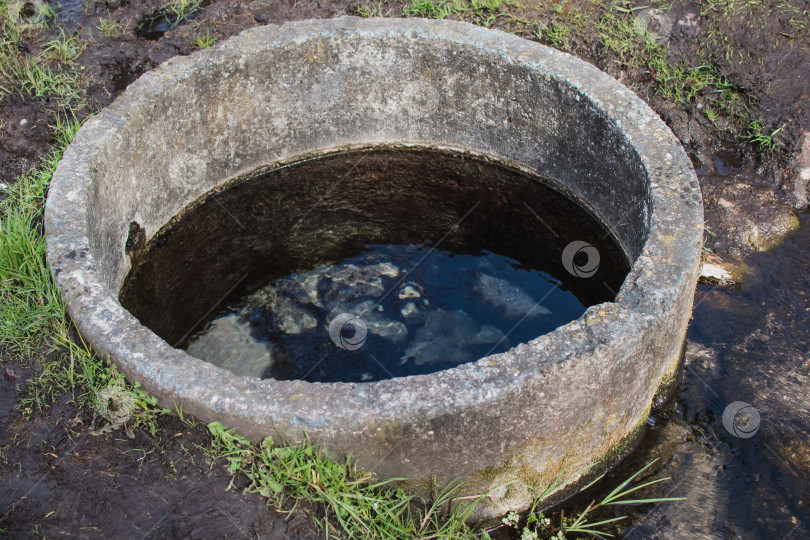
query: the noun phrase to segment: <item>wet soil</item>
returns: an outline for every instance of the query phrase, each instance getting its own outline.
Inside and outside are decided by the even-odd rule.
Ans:
[[[810,214],[802,214],[802,228],[788,237],[784,244],[767,253],[756,254],[748,260],[750,276],[740,289],[713,285],[699,285],[695,298],[694,317],[688,329],[684,371],[669,400],[653,409],[643,438],[634,452],[605,477],[605,481],[562,505],[566,515],[578,513],[593,500],[599,500],[636,471],[652,461],[658,461],[641,477],[641,481],[664,477],[672,478],[651,491],[643,492],[645,497],[686,497],[684,501],[625,507],[595,517],[607,519],[623,515],[630,516],[615,533],[632,540],[684,538],[697,539],[729,538],[798,540],[810,537],[810,387],[810,254]],[[754,406],[760,415],[758,427],[750,439],[736,436],[724,426],[722,419],[725,408],[739,400]],[[492,534],[496,539],[519,538],[518,533],[501,526]]]
[[[810,538],[810,379],[810,242],[810,214],[802,215],[802,228],[770,253],[756,254],[748,260],[750,276],[740,290],[700,284],[695,299],[694,319],[690,325],[683,377],[669,403],[653,416],[647,438],[633,456],[614,473],[617,478],[655,458],[660,459],[653,473],[673,478],[657,495],[686,497],[687,501],[658,505],[643,515],[625,531],[625,538],[772,538],[791,539]],[[761,414],[758,432],[751,438],[736,437],[721,423],[724,409],[735,400],[752,404]]]
[[[810,449],[807,395],[810,345],[807,214],[799,216],[805,227],[776,249],[785,228],[773,225],[796,219],[795,210],[806,206],[806,184],[797,171],[810,157],[798,155],[810,132],[810,38],[807,17],[810,0],[747,2],[756,12],[738,11],[716,20],[705,3],[675,1],[668,10],[674,25],[668,41],[672,59],[702,60],[707,51],[731,87],[747,91],[750,116],[762,119],[766,134],[778,129],[776,151],[761,153],[756,146],[727,134],[723,117],[713,124],[703,113],[705,103],[673,105],[650,91],[649,73],[625,73],[612,55],[594,41],[575,45],[575,53],[631,85],[661,114],[692,156],[704,191],[710,247],[726,261],[747,261],[753,272],[739,290],[703,285],[698,288],[683,377],[671,402],[653,415],[647,437],[635,454],[607,478],[614,483],[654,457],[662,458],[652,472],[674,477],[664,493],[689,497],[686,502],[639,507],[624,535],[631,538],[810,538],[807,493]],[[26,418],[14,408],[32,370],[21,367],[21,360],[0,352],[0,534],[14,538],[63,536],[139,538],[190,537],[314,538],[318,531],[301,513],[280,514],[258,498],[227,489],[230,480],[219,465],[210,469],[197,445],[208,438],[204,427],[190,428],[173,418],[162,418],[157,438],[138,430],[132,440],[122,434],[90,435],[91,416],[77,410],[65,394],[45,413]],[[331,17],[354,12],[358,6],[349,2],[283,1],[213,2],[192,20],[169,30],[156,40],[142,39],[134,30],[157,13],[161,0],[63,0],[57,11],[59,26],[82,35],[87,45],[78,60],[88,105],[79,116],[110,103],[132,80],[173,56],[194,52],[193,36],[207,30],[220,41],[250,27],[293,20]],[[32,97],[13,89],[0,100],[0,183],[8,183],[38,163],[49,151],[53,140],[48,125],[60,102]],[[733,400],[745,400],[763,412],[760,432],[751,439],[735,439],[719,423],[724,407]],[[37,55],[58,28],[32,34],[21,46],[21,51]],[[528,3],[522,15],[528,18],[550,18],[552,3]],[[119,36],[105,36],[98,27],[102,17],[123,22]],[[709,44],[708,35],[719,27],[729,37],[725,43]],[[399,16],[403,2],[382,2],[382,12]],[[794,19],[774,15],[781,5],[797,10]],[[762,244],[751,244],[752,227],[764,232]],[[509,20],[497,19],[494,27],[509,28]]]
[[[19,94],[9,94],[0,101],[0,116],[6,124],[0,132],[0,182],[8,184],[25,172],[39,164],[49,154],[52,137],[48,125],[50,121],[43,100],[31,99]]]
[[[21,388],[32,371],[6,360],[0,383],[0,511],[0,538],[53,538],[67,535],[88,538],[271,538],[305,539],[318,537],[319,531],[302,510],[290,514],[268,507],[265,498],[242,492],[246,486],[238,481],[230,487],[231,478],[220,463],[211,463],[201,449],[209,439],[205,426],[190,427],[176,418],[162,417],[156,437],[137,429],[132,440],[121,432],[105,436],[91,434],[92,417],[76,408],[67,394],[61,396],[47,412],[26,419],[16,409]]]

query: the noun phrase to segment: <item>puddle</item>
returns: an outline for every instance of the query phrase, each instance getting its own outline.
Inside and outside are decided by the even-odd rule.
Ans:
[[[687,334],[688,343],[683,378],[669,404],[665,407],[641,448],[623,468],[624,473],[659,456],[659,473],[674,478],[667,491],[688,498],[683,502],[657,505],[626,531],[626,538],[650,538],[658,531],[667,531],[666,537],[761,538],[797,539],[810,537],[810,374],[810,247],[810,215],[802,215],[802,228],[783,244],[770,252],[754,254],[748,261],[753,271],[740,290],[699,284],[695,299],[694,317]],[[759,421],[751,425],[751,437],[733,433],[723,425],[723,412],[737,400],[750,404],[760,415]]]
[[[174,16],[168,17],[162,14],[159,14],[149,18],[136,28],[135,33],[139,36],[145,39],[155,41],[163,37],[166,32],[176,27]]]
[[[198,4],[197,8],[184,18],[172,13],[167,13],[162,8],[153,13],[151,16],[146,17],[144,21],[136,27],[135,32],[137,35],[147,40],[156,41],[163,37],[165,33],[173,29],[187,21],[195,19],[210,2],[206,1]]]
[[[750,175],[755,175],[754,170],[746,166],[738,152],[731,147],[719,147],[716,152],[711,155],[711,162],[704,162],[696,155],[689,156],[695,167],[695,173],[700,177],[708,175],[714,175],[724,177],[737,175],[744,172]]]
[[[740,173],[743,169],[743,164],[739,154],[728,150],[721,150],[712,156],[712,158],[716,174],[723,176],[728,176],[733,174]]]
[[[654,459],[659,459],[645,478],[671,477],[670,481],[639,494],[645,497],[686,497],[683,501],[620,508],[603,518],[628,514],[619,536],[627,539],[668,538],[770,538],[794,540],[810,537],[810,315],[810,214],[801,215],[803,227],[771,252],[755,254],[747,261],[753,271],[740,290],[708,285],[697,285],[693,321],[688,329],[684,373],[670,400],[651,415],[643,442],[598,486],[566,504],[565,514],[578,513],[593,499],[600,500],[622,481]],[[748,414],[748,433],[728,430],[723,422],[723,414],[733,403],[742,401],[750,405],[759,414]],[[502,527],[493,533],[493,538],[520,538]]]
[[[50,3],[56,15],[57,24],[65,28],[71,29],[78,25],[86,15],[86,2],[83,0],[62,0]]]
[[[614,299],[630,267],[612,237],[586,211],[539,180],[499,164],[469,156],[431,150],[379,149],[330,155],[279,168],[238,183],[220,193],[210,194],[145,245],[138,224],[132,224],[128,248],[134,264],[120,295],[123,305],[172,345],[186,347],[190,353],[242,375],[267,378],[362,382],[437,371],[514,347],[578,318],[588,306]],[[599,261],[593,277],[578,276],[563,264],[563,250],[574,241],[589,243],[596,259],[581,250],[572,261],[578,267]]]

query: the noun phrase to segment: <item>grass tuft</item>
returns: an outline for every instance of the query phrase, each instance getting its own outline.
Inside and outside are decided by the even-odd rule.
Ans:
[[[784,130],[784,125],[776,129],[769,133],[766,132],[763,122],[759,119],[755,119],[749,123],[747,135],[749,140],[761,154],[768,154],[773,152],[779,144],[774,138],[778,134]]]
[[[165,17],[170,23],[172,27],[177,26],[190,17],[203,9],[204,0],[173,0],[160,7],[159,14]]]
[[[199,33],[195,33],[194,38],[194,45],[201,49],[207,48],[215,44],[219,39],[215,36],[211,36],[210,29],[206,29],[205,34]]]
[[[515,0],[410,0],[403,10],[404,15],[408,17],[419,17],[435,19],[445,19],[451,17],[469,21],[485,27],[490,27],[499,18],[509,16],[508,8],[516,4]]]
[[[60,29],[60,34],[53,40],[45,44],[43,51],[43,56],[54,59],[63,64],[73,64],[85,47],[85,44],[77,35],[65,33],[64,29]]]
[[[104,36],[111,38],[116,38],[122,35],[124,29],[122,22],[111,18],[102,18],[98,20],[98,27]]]
[[[534,502],[526,517],[525,524],[521,532],[521,539],[558,538],[580,537],[580,535],[599,538],[615,536],[605,530],[609,527],[613,527],[621,521],[627,519],[627,515],[605,518],[594,518],[594,514],[599,510],[611,506],[627,506],[686,500],[680,497],[651,497],[639,498],[635,493],[651,486],[670,480],[670,477],[662,477],[635,484],[633,482],[659,460],[655,459],[627,478],[600,501],[592,500],[588,506],[576,516],[565,516],[564,512],[559,513],[557,524],[537,509],[542,500],[554,490],[559,478],[552,483]],[[515,529],[519,528],[520,517],[513,511],[501,521],[506,525]],[[601,475],[581,490],[582,493],[600,481],[605,475]]]
[[[75,75],[56,71],[41,63],[35,57],[26,56],[12,68],[11,73],[16,81],[20,83],[21,90],[33,97],[41,98],[55,96],[67,100],[79,100],[83,94],[78,87]]]
[[[4,0],[0,0],[0,97],[15,90],[34,98],[58,98],[63,104],[72,101],[79,107],[84,95],[78,84],[79,76],[73,65],[84,46],[83,40],[74,35],[68,35],[63,31],[54,39],[46,43],[41,54],[37,55],[21,53],[28,47],[24,43],[34,30],[46,23],[39,23],[39,27],[30,23],[22,22],[15,10],[14,4]]]
[[[394,485],[400,478],[374,482],[372,475],[358,471],[348,458],[343,464],[333,461],[325,450],[317,451],[309,440],[297,446],[277,446],[270,436],[258,446],[215,421],[207,426],[214,440],[208,454],[224,461],[230,474],[244,474],[250,482],[247,491],[261,495],[280,508],[288,498],[293,499],[293,508],[304,502],[324,508],[324,516],[314,517],[329,538],[335,523],[339,533],[347,538],[378,539],[402,538],[473,539],[478,536],[465,522],[485,495],[470,500],[454,501],[452,496],[462,485],[458,482],[453,483],[429,504],[417,499],[400,487]],[[449,506],[449,512],[442,511]]]
[[[354,10],[356,15],[363,18],[367,18],[378,17],[382,15],[382,5],[379,3],[375,5],[364,4],[359,6]]]
[[[54,323],[63,319],[64,311],[61,299],[51,279],[45,258],[45,244],[42,227],[42,216],[47,187],[65,148],[78,130],[79,121],[58,119],[57,123],[58,129],[58,145],[39,167],[28,172],[4,190],[6,198],[0,202],[0,301],[0,345],[13,352],[29,358],[34,350],[40,348]]]
[[[444,19],[454,14],[452,4],[446,0],[412,0],[404,7],[404,14],[409,17],[417,17],[437,19],[439,20]]]

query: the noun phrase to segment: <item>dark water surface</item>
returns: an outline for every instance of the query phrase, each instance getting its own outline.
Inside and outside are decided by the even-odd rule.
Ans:
[[[539,270],[524,268],[516,261],[487,252],[475,255],[454,253],[425,246],[375,245],[334,265],[327,265],[277,279],[258,291],[234,302],[204,330],[191,338],[187,350],[201,358],[267,378],[333,382],[361,382],[438,371],[512,348],[578,318],[587,309],[560,281]],[[243,366],[233,366],[234,354],[241,355]]]

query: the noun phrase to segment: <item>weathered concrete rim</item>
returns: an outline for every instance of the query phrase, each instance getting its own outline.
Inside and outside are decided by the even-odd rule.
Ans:
[[[669,129],[645,103],[614,79],[570,55],[509,35],[458,22],[418,20],[363,20],[349,17],[331,20],[297,22],[248,30],[217,47],[170,60],[139,79],[118,99],[81,129],[55,172],[46,207],[47,253],[54,279],[62,292],[68,311],[79,330],[101,356],[109,356],[130,379],[140,381],[146,390],[158,396],[163,404],[184,403],[184,408],[206,420],[220,419],[239,428],[249,437],[260,438],[275,429],[296,440],[296,428],[305,428],[314,437],[328,439],[337,430],[366,430],[366,426],[422,423],[452,411],[500,402],[524,391],[549,375],[539,365],[557,371],[571,370],[591,358],[605,358],[616,344],[637,342],[640,336],[668,318],[669,311],[683,309],[685,294],[690,297],[697,278],[703,223],[700,190],[690,161]],[[592,307],[579,320],[504,353],[434,374],[362,384],[259,380],[238,377],[173,348],[141,324],[123,308],[98,267],[86,232],[94,211],[88,207],[94,175],[101,163],[105,141],[114,140],[139,109],[147,108],[180,81],[226,62],[238,62],[245,47],[255,48],[258,42],[266,53],[285,43],[301,43],[318,38],[365,38],[393,36],[448,43],[502,57],[504,62],[522,64],[545,78],[558,80],[587,100],[625,135],[628,147],[638,155],[647,173],[651,203],[647,239],[639,253],[628,253],[636,261],[615,302]],[[659,380],[663,378],[673,362],[663,360]],[[644,411],[634,414],[634,426],[640,421]],[[689,313],[678,316],[683,328]]]

